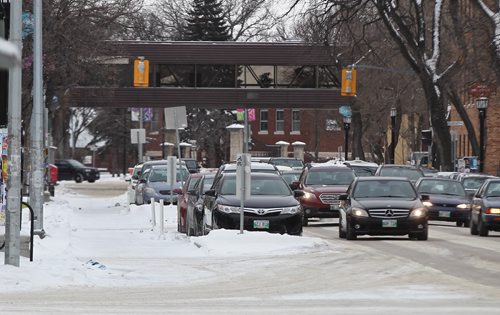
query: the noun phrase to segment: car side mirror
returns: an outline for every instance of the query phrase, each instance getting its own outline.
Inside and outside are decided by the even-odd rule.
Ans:
[[[207,196],[215,197],[216,195],[216,191],[213,189],[209,189],[211,190],[207,190],[205,193],[206,197]]]
[[[339,200],[348,200],[349,198],[347,194],[342,194],[339,196]]]
[[[294,197],[297,198],[301,197],[305,195],[304,191],[300,190],[294,190]]]
[[[422,194],[420,197],[421,201],[428,201],[430,200],[430,196],[426,194]]]

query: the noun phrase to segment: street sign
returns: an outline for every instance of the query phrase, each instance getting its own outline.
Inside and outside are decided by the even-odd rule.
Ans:
[[[181,128],[185,128],[188,126],[187,123],[186,107],[182,106],[178,107],[164,108],[165,124],[165,129],[170,130],[175,130]]]
[[[146,129],[131,129],[131,143],[134,144],[142,143],[146,143],[145,130]]]
[[[463,121],[448,121],[447,124],[449,126],[462,126],[464,125]]]

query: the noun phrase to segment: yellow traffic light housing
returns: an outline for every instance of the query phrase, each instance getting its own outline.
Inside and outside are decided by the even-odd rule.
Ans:
[[[144,59],[144,57],[140,57],[134,61],[134,87],[148,87],[149,85],[149,61]]]
[[[356,96],[356,69],[351,67],[347,67],[349,68],[343,68],[342,70],[341,91],[341,96]]]

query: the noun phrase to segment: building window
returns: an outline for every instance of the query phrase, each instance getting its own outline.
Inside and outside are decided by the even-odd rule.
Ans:
[[[298,110],[292,110],[292,123],[291,132],[300,132],[300,111]]]
[[[280,110],[276,110],[276,131],[279,132],[283,132],[284,130],[284,110],[278,109]]]
[[[268,130],[268,110],[260,110],[260,131],[267,132]]]

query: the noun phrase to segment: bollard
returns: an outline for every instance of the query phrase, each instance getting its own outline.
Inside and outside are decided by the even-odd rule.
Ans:
[[[156,221],[155,210],[155,202],[154,198],[151,198],[151,205],[152,219],[152,223],[153,229],[156,225]]]
[[[160,228],[160,235],[163,235],[164,233],[164,200],[162,199],[159,200],[160,204],[159,208],[160,214],[160,223],[161,221]]]

